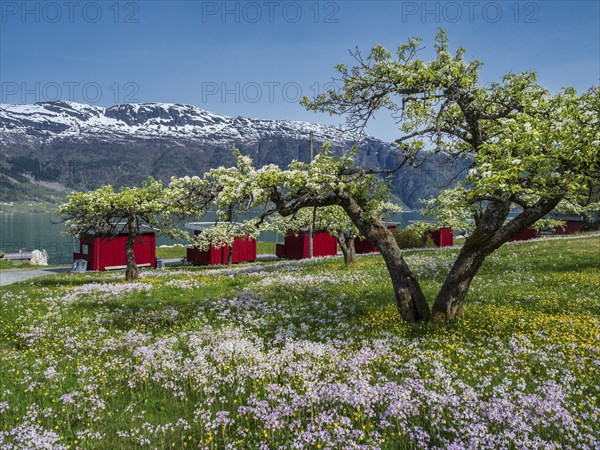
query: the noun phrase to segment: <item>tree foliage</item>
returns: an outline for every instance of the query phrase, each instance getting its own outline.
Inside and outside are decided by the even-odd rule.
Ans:
[[[134,239],[140,234],[140,226],[145,225],[156,227],[157,232],[173,237],[181,236],[178,229],[165,211],[168,201],[168,197],[162,183],[151,178],[139,187],[125,187],[118,191],[114,190],[112,186],[104,186],[96,190],[88,192],[77,192],[67,196],[67,201],[58,207],[57,212],[65,221],[65,233],[81,238],[87,236],[99,236],[110,238],[124,233],[128,235],[126,250],[127,267],[126,280],[132,280],[138,278],[138,271],[133,252]]]
[[[432,316],[434,320],[444,320],[461,315],[463,302],[471,281],[487,256],[522,229],[529,227],[550,212],[564,199],[586,197],[597,182],[600,170],[600,131],[599,108],[600,88],[596,85],[579,96],[572,87],[553,94],[538,84],[534,73],[508,74],[497,82],[485,85],[479,82],[480,61],[464,59],[465,50],[461,47],[451,54],[445,33],[440,30],[435,41],[435,58],[427,62],[419,58],[421,41],[415,38],[399,46],[395,55],[377,45],[365,59],[355,51],[356,66],[349,68],[345,65],[336,66],[342,86],[338,91],[330,90],[313,100],[303,99],[304,106],[312,110],[344,115],[352,128],[363,129],[376,112],[387,108],[398,121],[400,135],[396,142],[401,149],[411,154],[421,151],[444,153],[453,157],[469,157],[472,162],[467,178],[445,199],[474,215],[474,226],[433,305]],[[519,211],[512,219],[508,214],[516,207]]]

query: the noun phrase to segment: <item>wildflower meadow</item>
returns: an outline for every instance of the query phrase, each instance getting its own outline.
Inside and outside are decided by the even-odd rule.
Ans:
[[[600,237],[575,238],[508,244],[487,258],[468,295],[463,318],[443,324],[410,324],[402,321],[395,306],[390,279],[380,255],[366,255],[347,268],[341,258],[268,262],[216,268],[188,267],[142,271],[139,281],[124,283],[122,273],[63,274],[0,288],[0,449],[464,449],[600,449]],[[454,248],[408,252],[407,257],[430,299],[440,287],[457,252]]]

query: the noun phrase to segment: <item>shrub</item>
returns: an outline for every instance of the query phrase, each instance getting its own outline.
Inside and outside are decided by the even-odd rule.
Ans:
[[[396,241],[401,249],[414,248],[420,248],[425,247],[430,248],[435,246],[431,236],[427,235],[425,238],[415,230],[407,229],[400,230],[396,230],[394,233],[394,237]]]

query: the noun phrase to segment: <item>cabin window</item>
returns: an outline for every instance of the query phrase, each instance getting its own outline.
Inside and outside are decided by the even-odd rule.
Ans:
[[[82,254],[87,255],[88,255],[88,245],[84,244],[82,246]]]

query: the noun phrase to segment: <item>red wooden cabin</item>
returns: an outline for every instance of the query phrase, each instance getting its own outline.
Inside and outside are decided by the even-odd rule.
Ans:
[[[307,232],[301,232],[297,235],[286,235],[284,244],[276,244],[276,256],[291,259],[303,259],[309,257],[308,244],[309,237]],[[335,237],[330,235],[327,231],[315,232],[313,239],[313,256],[317,257],[337,255],[337,241]]]
[[[377,247],[372,244],[368,239],[356,236],[354,240],[355,254],[364,254],[369,253],[378,252]],[[387,222],[387,228],[393,233],[397,228],[397,223]]]
[[[571,217],[560,217],[559,220],[563,220],[565,222],[564,226],[557,226],[554,230],[554,234],[561,235],[567,235],[571,234],[580,233],[583,220],[583,217],[575,217],[569,216]]]
[[[355,254],[363,254],[377,252],[378,250],[368,239],[359,237],[355,237],[354,240]]]
[[[123,232],[113,237],[107,237],[99,235],[93,235],[82,237],[79,244],[79,251],[73,253],[74,260],[83,260],[87,261],[87,270],[98,271],[117,269],[123,269],[127,267],[126,254],[126,243],[128,238],[127,233]],[[135,238],[134,247],[134,254],[136,263],[138,267],[156,267],[156,230],[150,227],[144,226],[140,226],[140,234]]]
[[[451,227],[442,227],[437,230],[430,233],[432,239],[436,246],[441,247],[453,246],[453,231]]]
[[[516,235],[512,237],[509,241],[523,241],[533,239],[539,237],[541,233],[540,230],[538,230],[531,228],[526,228],[517,233]]]
[[[219,247],[211,246],[208,250],[202,251],[196,248],[187,248],[186,259],[194,265],[214,265],[227,264],[230,246],[225,246]],[[236,237],[232,246],[232,263],[247,262],[256,260],[256,240],[249,237]],[[195,237],[208,227],[213,225],[213,222],[186,223],[186,228],[193,229]]]

